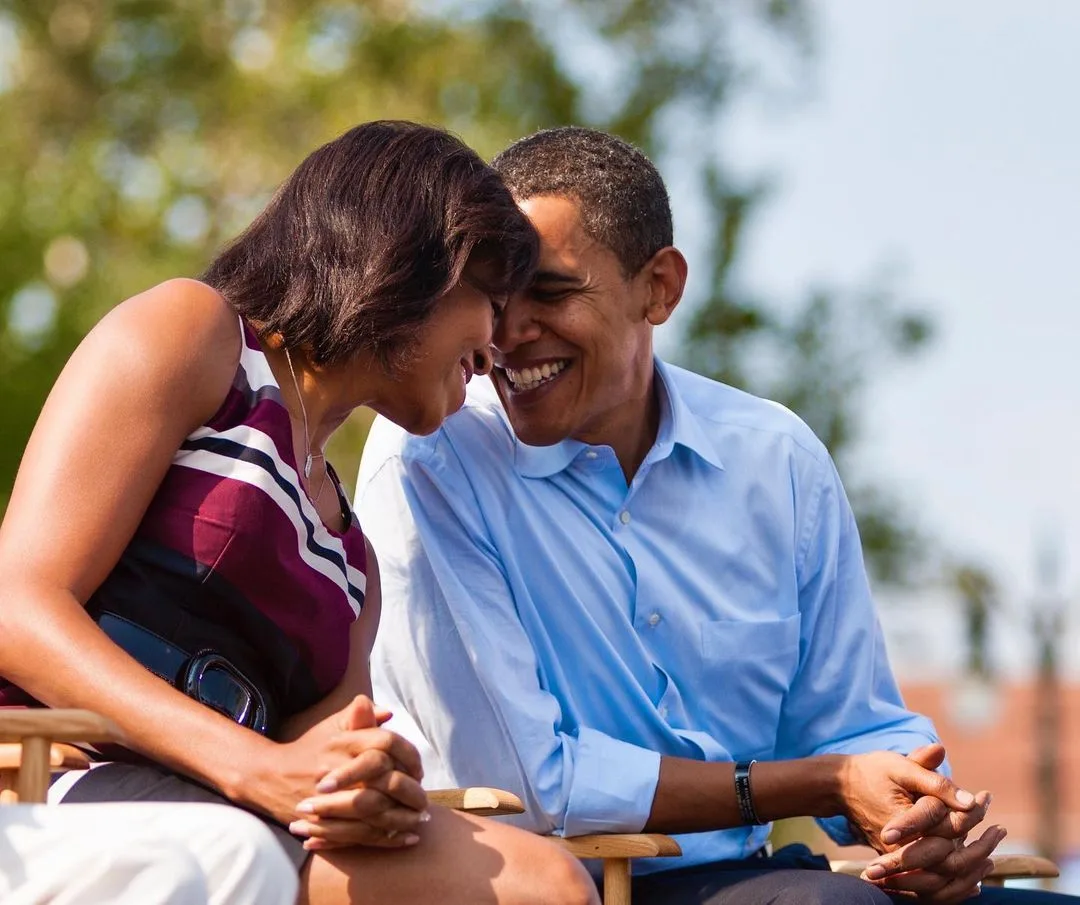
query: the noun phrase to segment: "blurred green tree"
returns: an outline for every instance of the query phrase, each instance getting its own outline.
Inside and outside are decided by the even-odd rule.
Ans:
[[[711,287],[688,322],[685,360],[701,371],[783,400],[808,419],[844,465],[857,425],[859,395],[882,348],[903,354],[927,336],[926,323],[881,300],[851,308],[835,293],[814,293],[792,311],[735,292],[730,275],[747,219],[761,199],[760,186],[733,186],[700,126],[718,122],[733,100],[757,80],[765,58],[778,57],[799,67],[811,54],[806,0],[380,0],[5,0],[0,0],[0,396],[0,510],[6,500],[23,446],[50,386],[79,337],[114,303],[168,276],[199,273],[215,249],[242,227],[304,153],[358,121],[388,116],[445,124],[488,156],[521,135],[545,126],[577,121],[613,131],[649,150],[664,167],[689,167],[705,190]],[[900,577],[914,552],[914,535],[889,498],[870,487],[853,494],[871,558],[885,577]],[[355,457],[367,430],[363,414],[337,436],[330,455]],[[778,364],[764,380],[756,364],[763,354]]]

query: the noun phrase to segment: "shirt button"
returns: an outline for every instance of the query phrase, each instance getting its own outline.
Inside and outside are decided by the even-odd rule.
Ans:
[[[589,450],[585,453],[586,459],[595,459],[598,457],[598,453],[594,450]]]
[[[655,612],[650,614],[647,621],[649,625],[654,627],[660,623],[661,617],[659,613]]]
[[[667,705],[659,705],[658,712],[661,718],[665,720],[667,719],[669,712]]]
[[[622,524],[625,525],[629,524],[631,520],[631,516],[628,511],[624,510],[619,515],[619,519]]]

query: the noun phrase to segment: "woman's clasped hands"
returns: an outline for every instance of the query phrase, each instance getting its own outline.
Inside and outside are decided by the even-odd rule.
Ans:
[[[427,797],[421,785],[422,771],[419,753],[413,745],[395,733],[381,727],[391,714],[374,706],[369,697],[360,694],[343,709],[322,720],[293,741],[274,746],[276,757],[260,772],[264,781],[254,780],[260,788],[253,803],[288,825],[290,832],[305,839],[304,848],[314,851],[360,845],[387,848],[407,847],[419,842],[418,828],[431,818],[427,811]]]

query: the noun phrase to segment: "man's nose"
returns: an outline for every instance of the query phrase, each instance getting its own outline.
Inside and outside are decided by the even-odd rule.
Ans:
[[[533,314],[532,305],[525,299],[519,296],[509,300],[496,322],[493,337],[493,345],[503,353],[511,352],[520,345],[537,339],[540,334],[540,326]]]

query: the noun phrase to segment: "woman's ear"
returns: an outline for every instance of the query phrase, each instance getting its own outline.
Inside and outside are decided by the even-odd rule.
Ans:
[[[650,324],[658,326],[666,322],[674,311],[682,296],[686,281],[688,269],[686,261],[680,251],[671,245],[658,251],[644,266],[640,275],[648,282],[649,294],[645,314]]]

